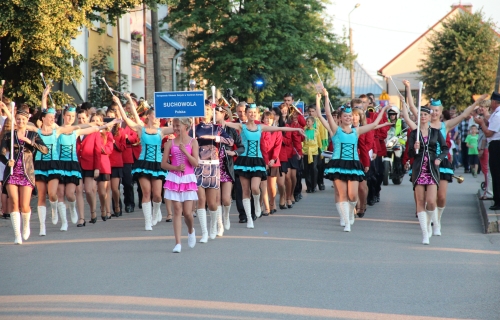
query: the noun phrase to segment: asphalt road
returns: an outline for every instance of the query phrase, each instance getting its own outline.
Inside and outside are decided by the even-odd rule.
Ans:
[[[480,181],[467,174],[465,183],[450,185],[447,209],[443,216],[442,237],[431,237],[429,246],[421,245],[421,232],[415,215],[411,185],[406,179],[401,186],[389,185],[383,189],[381,202],[368,209],[365,218],[356,220],[351,233],[344,233],[335,210],[332,188],[313,194],[304,194],[304,199],[292,209],[279,211],[275,215],[258,219],[253,230],[246,229],[244,224],[238,224],[236,210],[232,208],[232,228],[221,237],[191,249],[187,245],[185,225],[182,253],[173,255],[173,229],[171,223],[162,222],[150,232],[145,232],[142,212],[138,210],[120,217],[79,228],[71,224],[67,232],[62,232],[47,219],[47,237],[38,237],[39,222],[35,212],[32,217],[32,236],[20,246],[13,244],[14,237],[10,221],[0,220],[0,319],[326,319],[499,319],[500,234],[482,234],[475,193]],[[201,232],[196,218],[196,230],[199,238]]]

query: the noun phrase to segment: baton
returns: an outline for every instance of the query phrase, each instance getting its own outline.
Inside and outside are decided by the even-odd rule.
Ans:
[[[104,83],[112,95],[113,96],[115,96],[112,89],[110,88],[106,81],[104,77],[101,78],[101,79]]]
[[[417,128],[417,138],[419,142],[420,140],[420,122],[421,107],[420,109],[421,103],[421,99],[422,93],[423,83],[421,80],[419,83],[419,97],[418,106],[419,104],[418,112],[418,116],[417,123],[418,121]],[[417,155],[419,152],[419,150],[415,150]]]
[[[40,73],[40,75],[44,84],[45,87],[47,87],[46,81],[45,81],[43,73]],[[55,105],[50,93],[49,91],[49,97],[51,101],[52,105],[52,107],[55,107]]]

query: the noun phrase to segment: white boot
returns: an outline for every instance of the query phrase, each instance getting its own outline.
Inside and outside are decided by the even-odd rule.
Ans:
[[[46,228],[45,224],[46,216],[46,207],[44,206],[38,206],[38,215],[40,223],[40,231],[39,235],[41,236],[45,236],[46,234]]]
[[[215,239],[217,235],[217,211],[213,211],[209,210],[208,211],[210,214],[210,239]]]
[[[49,201],[50,202],[52,217],[52,222],[55,226],[58,222],[58,216],[57,207],[58,201],[56,200],[55,202]]]
[[[158,213],[155,209],[154,207],[152,210],[151,208],[152,212],[152,216],[151,225],[154,226],[157,224],[158,220],[157,221],[158,216],[157,213]],[[151,207],[151,202],[148,202],[150,207]],[[143,202],[143,209],[145,204]],[[153,204],[154,206],[154,201]]]
[[[422,243],[426,245],[430,244],[429,243],[428,229],[427,214],[425,211],[422,211],[417,214],[420,225],[422,232],[423,238]]]
[[[31,211],[27,213],[21,213],[22,218],[23,222],[23,229],[22,236],[24,240],[28,240],[30,235],[30,225]]]
[[[336,204],[337,211],[340,217],[340,226],[345,227],[345,222],[342,216],[341,211],[340,205],[337,201],[335,204]]]
[[[431,238],[433,234],[432,233],[432,211],[427,211],[426,209],[427,221],[427,230],[429,239]]]
[[[245,199],[242,199],[243,204],[247,219],[247,228],[253,229],[254,227],[253,221],[251,213],[251,199],[249,198]]]
[[[345,222],[344,232],[350,232],[351,230],[351,223],[350,225],[349,220],[350,204],[347,202],[341,202],[340,201],[339,206],[340,204],[341,214]]]
[[[68,208],[70,215],[71,221],[74,225],[75,224],[78,222],[78,214],[76,208],[76,201],[70,202],[69,200],[68,202]]]
[[[441,234],[441,221],[442,215],[444,211],[445,207],[437,207],[437,218],[439,225],[439,237]],[[438,235],[437,233],[436,235]]]
[[[436,208],[432,211],[427,211],[428,215],[429,215],[432,217],[433,225],[432,227],[433,235],[437,236],[441,236],[440,227],[438,216],[438,209]]]
[[[198,241],[201,243],[207,243],[208,239],[207,221],[206,216],[206,209],[198,209],[197,211],[197,215],[199,219],[202,235],[201,239]]]
[[[146,202],[148,203],[142,203],[142,208],[145,220],[145,230],[148,231],[152,231],[152,212],[151,202]]]
[[[261,209],[260,198],[260,194],[256,195],[253,195],[253,198],[255,210],[255,214],[257,218],[260,218],[261,216]]]
[[[217,236],[222,237],[224,232],[224,228],[222,218],[222,208],[223,207],[219,206],[217,208],[217,227],[218,233],[217,231]]]
[[[350,205],[349,214],[349,220],[351,225],[353,225],[355,221],[355,212],[357,201],[355,202],[350,202],[349,200],[349,207]]]
[[[14,243],[17,244],[22,244],[21,231],[21,216],[19,212],[11,212],[11,221],[14,231],[15,236],[15,240]]]
[[[57,212],[59,213],[61,220],[61,226],[60,231],[67,231],[68,225],[66,211],[66,206],[64,202],[58,202],[57,205]]]
[[[229,214],[231,206],[231,205],[227,206],[224,206],[224,226],[226,230],[230,230],[230,221]]]
[[[162,219],[161,208],[161,202],[153,202],[153,217],[157,216],[156,217],[156,222],[153,223],[153,225],[156,225],[159,221],[160,223]]]

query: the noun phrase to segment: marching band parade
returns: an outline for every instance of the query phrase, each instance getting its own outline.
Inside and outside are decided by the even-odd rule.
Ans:
[[[303,112],[295,106],[292,94],[285,94],[283,103],[278,108],[260,109],[253,103],[240,102],[232,108],[223,98],[210,97],[205,102],[205,118],[173,118],[170,125],[155,116],[154,106],[138,111],[138,103],[133,94],[123,94],[124,101],[114,95],[112,104],[103,110],[96,110],[88,103],[75,107],[66,107],[62,113],[62,126],[55,123],[56,109],[46,107],[49,85],[43,91],[41,112],[34,117],[26,106],[17,107],[4,94],[0,106],[5,117],[1,133],[0,157],[3,175],[2,215],[11,220],[15,244],[21,244],[30,238],[31,196],[36,187],[38,202],[39,235],[50,237],[46,230],[47,198],[51,220],[54,225],[61,221],[60,231],[71,231],[67,216],[67,208],[72,225],[83,227],[97,222],[96,205],[99,198],[102,222],[123,216],[122,208],[132,215],[136,204],[132,183],[136,184],[146,232],[163,221],[173,222],[175,238],[174,252],[181,253],[182,216],[188,229],[188,244],[191,249],[196,245],[195,216],[201,226],[199,243],[206,243],[232,230],[229,212],[235,200],[239,214],[239,221],[251,229],[258,227],[257,219],[275,214],[278,210],[289,210],[300,205],[303,178],[307,193],[330,192],[344,232],[351,232],[356,218],[368,216],[367,208],[382,200],[379,155],[386,153],[386,143],[396,136],[406,146],[402,164],[406,168],[413,186],[416,210],[424,244],[429,245],[431,236],[440,236],[448,186],[455,177],[449,132],[476,111],[490,121],[487,125],[482,116],[474,118],[490,142],[490,148],[496,146],[500,132],[500,93],[480,96],[460,115],[452,119],[443,119],[443,107],[439,99],[416,107],[409,89],[406,97],[400,96],[403,107],[379,106],[370,92],[331,110],[328,91],[324,88],[317,93],[315,104],[308,105]],[[491,164],[491,149],[490,159],[495,205],[500,206],[497,167]],[[477,124],[470,129],[467,146],[477,149]],[[469,155],[470,165],[477,165],[479,160],[476,151]],[[91,212],[84,213],[83,192]],[[332,181],[332,191],[325,187],[325,179]],[[164,221],[162,212],[168,212]],[[408,88],[409,81],[402,82]]]

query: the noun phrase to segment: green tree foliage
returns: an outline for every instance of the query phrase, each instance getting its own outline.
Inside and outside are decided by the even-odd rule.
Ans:
[[[88,94],[88,101],[92,103],[94,107],[99,108],[110,105],[112,102],[112,95],[102,80],[104,77],[109,86],[115,90],[123,92],[127,87],[127,81],[123,77],[119,81],[117,73],[111,72],[108,71],[108,58],[114,53],[111,47],[106,48],[99,46],[98,52],[91,60],[91,71],[93,75]],[[118,96],[118,93],[114,94]]]
[[[268,103],[276,99],[281,99],[284,93],[291,92],[297,97],[310,95],[308,85],[311,81],[310,75],[315,73],[314,68],[318,68],[323,73],[331,73],[334,66],[347,61],[348,51],[344,40],[331,32],[331,26],[324,18],[324,2],[320,0],[254,0],[250,1],[224,0],[217,1],[197,0],[171,0],[169,14],[163,22],[169,24],[169,32],[173,34],[186,32],[188,44],[183,62],[189,67],[193,77],[199,80],[207,79],[206,86],[214,85],[220,88],[232,87],[237,95],[245,97],[259,94],[258,101]],[[253,85],[254,80],[261,78],[266,82],[260,94]],[[202,87],[204,82],[197,81]]]
[[[421,79],[425,84],[425,94],[430,98],[440,99],[445,107],[456,106],[461,110],[472,102],[472,95],[486,93],[493,91],[497,67],[497,61],[499,54],[499,37],[493,30],[494,24],[490,21],[484,21],[484,16],[481,11],[473,14],[467,13],[462,13],[447,21],[443,22],[443,29],[432,36],[430,40],[431,45],[427,53],[427,58],[421,62]]]
[[[39,73],[43,73],[46,78],[55,81],[63,81],[67,84],[74,80],[80,80],[82,75],[78,66],[84,59],[71,45],[71,39],[78,37],[82,26],[90,27],[93,20],[98,20],[104,23],[115,24],[118,17],[142,2],[153,3],[152,0],[143,1],[139,0],[6,0],[0,2],[0,48],[1,52],[0,67],[0,78],[6,80],[5,94],[20,101],[24,101],[39,106],[43,87]],[[69,102],[69,96],[61,94],[56,94],[60,103]]]

